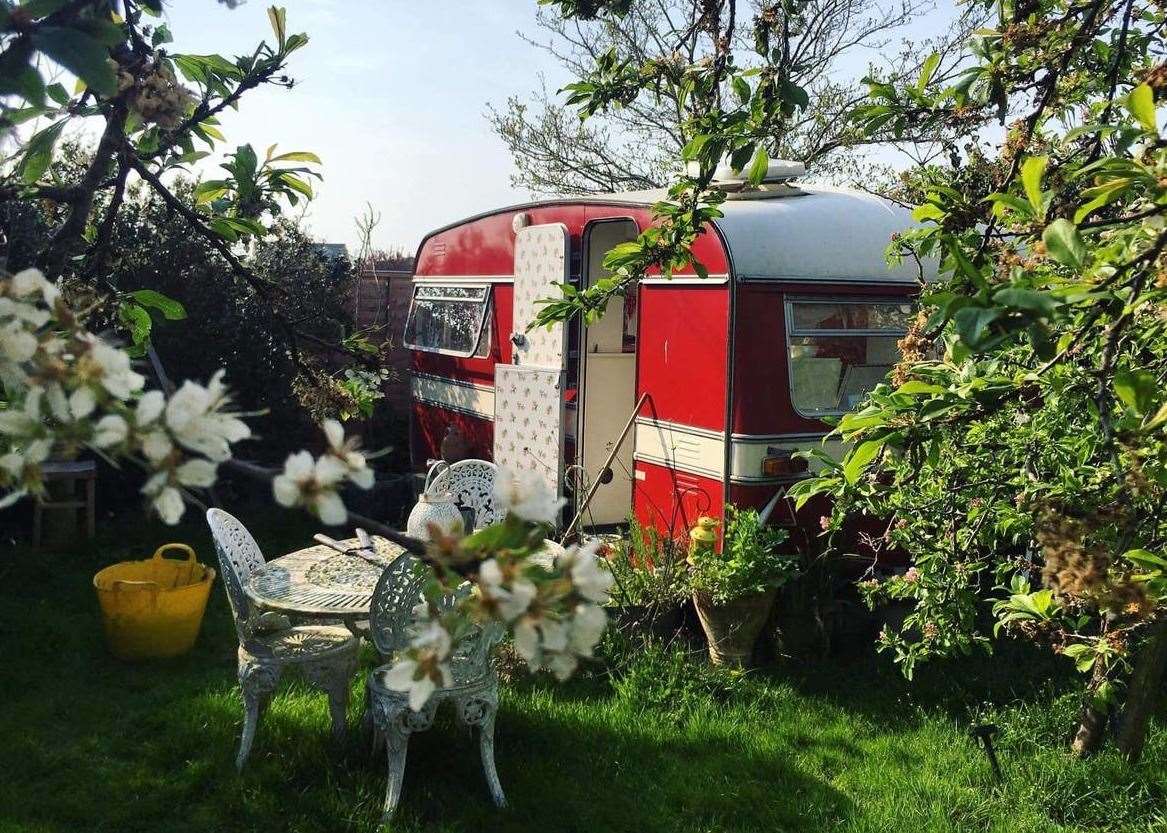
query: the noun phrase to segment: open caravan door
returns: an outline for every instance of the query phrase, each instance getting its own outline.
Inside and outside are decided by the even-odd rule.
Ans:
[[[516,472],[535,472],[557,496],[563,493],[564,445],[563,397],[566,357],[566,329],[564,324],[527,331],[540,308],[535,301],[558,295],[560,291],[556,285],[568,279],[570,249],[567,228],[561,224],[527,226],[517,232],[515,243],[512,346],[513,364],[498,364],[495,369],[494,463]]]

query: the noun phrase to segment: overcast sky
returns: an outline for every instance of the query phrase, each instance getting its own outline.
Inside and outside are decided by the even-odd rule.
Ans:
[[[510,185],[511,162],[503,143],[492,133],[484,115],[488,102],[502,104],[508,95],[530,93],[542,72],[553,89],[569,80],[549,56],[518,38],[517,29],[536,36],[536,0],[286,0],[288,32],[307,32],[311,43],[291,57],[290,72],[298,82],[292,91],[271,86],[247,93],[238,112],[228,111],[222,118],[228,149],[249,142],[260,152],[277,141],[283,150],[310,150],[322,157],[324,180],[307,214],[308,225],[324,241],[356,244],[354,220],[368,201],[383,216],[373,241],[378,247],[403,246],[412,252],[425,232],[471,214],[528,198]],[[259,40],[272,37],[263,1],[251,0],[233,10],[210,0],[182,0],[168,4],[166,13],[176,39],[172,51],[234,55],[251,51]],[[943,25],[943,11],[914,22],[911,34],[930,35]],[[862,75],[864,57],[856,56],[846,72]]]

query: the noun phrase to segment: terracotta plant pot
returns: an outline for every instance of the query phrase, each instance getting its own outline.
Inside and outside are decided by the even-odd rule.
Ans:
[[[776,591],[771,591],[745,596],[721,605],[714,604],[710,597],[695,593],[693,598],[700,622],[707,638],[710,661],[715,665],[730,665],[748,668],[752,663],[755,645],[772,607]]]

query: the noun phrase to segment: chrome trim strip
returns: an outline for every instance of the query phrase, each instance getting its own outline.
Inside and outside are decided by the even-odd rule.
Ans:
[[[475,283],[511,283],[514,279],[513,275],[421,275],[414,274],[411,278],[411,282],[415,284],[437,284],[450,283],[454,284]]]
[[[684,434],[688,434],[701,437],[706,437],[718,440],[724,440],[724,433],[721,431],[682,424],[642,416],[638,416],[635,421],[637,425],[641,425],[652,428],[657,427]]]

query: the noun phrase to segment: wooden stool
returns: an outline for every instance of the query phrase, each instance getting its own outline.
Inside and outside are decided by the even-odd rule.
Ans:
[[[94,459],[81,461],[49,461],[42,465],[43,480],[46,484],[53,481],[68,481],[71,486],[71,496],[62,500],[38,498],[34,508],[33,544],[37,547],[41,546],[43,527],[43,514],[45,510],[66,509],[86,509],[86,538],[92,538],[95,534],[95,497],[97,469]],[[79,479],[85,482],[85,495],[83,499],[76,495],[76,483]]]

